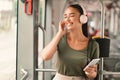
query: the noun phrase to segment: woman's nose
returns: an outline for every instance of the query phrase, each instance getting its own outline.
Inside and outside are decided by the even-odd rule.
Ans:
[[[69,22],[70,20],[70,18],[68,16],[65,20],[65,22]]]

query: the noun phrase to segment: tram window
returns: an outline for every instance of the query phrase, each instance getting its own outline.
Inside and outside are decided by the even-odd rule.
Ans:
[[[44,23],[45,19],[45,0],[39,0],[39,16],[38,14],[39,18],[38,19],[41,25],[44,27],[45,25],[44,26],[45,22]]]
[[[40,24],[40,26],[44,28],[45,21],[44,23],[45,15],[45,0],[39,0],[39,9],[38,7],[39,11],[38,16],[38,20]],[[38,41],[39,39],[39,46],[38,48],[39,52],[38,50],[39,54],[42,49],[44,45],[43,41],[44,43],[43,38],[43,32],[39,27],[39,34],[38,32],[39,36],[37,37],[39,37]],[[40,58],[41,57],[38,57],[39,61],[38,59],[39,63],[38,62],[39,67],[41,67],[42,63],[41,65],[42,61]],[[42,41],[41,42],[41,40],[42,40]]]
[[[17,31],[16,33],[17,29],[16,30],[17,26],[17,0],[0,0],[0,79],[3,80],[17,80],[15,79],[16,75],[16,37]]]

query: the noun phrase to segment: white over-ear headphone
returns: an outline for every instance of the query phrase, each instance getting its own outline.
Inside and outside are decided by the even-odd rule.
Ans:
[[[87,23],[88,19],[88,17],[87,16],[83,14],[83,15],[80,16],[80,22],[83,24]]]
[[[80,22],[83,24],[87,23],[88,19],[87,15],[86,17],[86,12],[83,6],[81,6],[83,10],[83,13],[80,17]]]

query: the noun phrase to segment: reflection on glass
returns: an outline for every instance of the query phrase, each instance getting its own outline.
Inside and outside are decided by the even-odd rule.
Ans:
[[[39,3],[39,20],[42,26],[44,27],[44,23],[45,15],[45,0],[40,0]]]

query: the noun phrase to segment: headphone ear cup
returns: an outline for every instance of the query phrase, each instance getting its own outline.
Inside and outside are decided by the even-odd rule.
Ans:
[[[89,18],[85,15],[81,15],[80,18],[80,22],[83,24],[87,23],[88,19]]]

